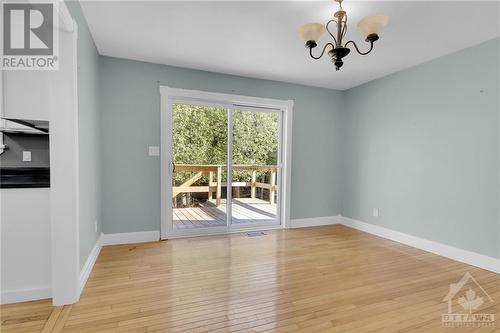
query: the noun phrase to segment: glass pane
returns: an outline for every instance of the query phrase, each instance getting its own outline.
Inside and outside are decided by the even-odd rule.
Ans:
[[[233,171],[231,221],[232,225],[270,224],[279,223],[277,216],[278,186],[279,171],[278,166],[279,146],[280,142],[279,133],[279,124],[280,118],[278,112],[267,112],[234,110],[233,115],[233,140],[232,155]]]
[[[223,108],[184,104],[173,104],[172,110],[173,116],[173,153],[174,169],[172,181],[173,191],[173,231],[198,228],[227,227],[226,206],[226,192],[225,184],[227,176],[227,109]]]

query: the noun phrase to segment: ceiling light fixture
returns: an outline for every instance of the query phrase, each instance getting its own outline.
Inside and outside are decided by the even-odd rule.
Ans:
[[[370,43],[370,48],[365,52],[361,52],[356,43],[351,40],[344,43],[344,38],[347,31],[347,13],[342,8],[342,4],[343,0],[335,0],[339,5],[339,10],[334,13],[335,18],[331,20],[324,25],[319,23],[309,23],[302,26],[299,31],[306,42],[305,46],[309,48],[310,56],[314,59],[320,59],[326,52],[331,57],[337,71],[343,66],[343,58],[349,54],[351,50],[348,46],[351,44],[360,55],[368,55],[373,49],[373,43],[379,39],[379,34],[388,22],[388,17],[384,15],[374,15],[363,18],[357,25],[359,32],[365,36],[365,41]],[[327,43],[318,57],[314,56],[312,51],[317,45],[319,39],[324,32],[328,32],[333,39],[335,43]],[[332,33],[329,27],[331,23],[336,23],[336,32]]]

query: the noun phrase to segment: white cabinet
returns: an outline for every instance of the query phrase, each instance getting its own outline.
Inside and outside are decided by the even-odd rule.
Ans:
[[[0,212],[1,222],[1,238],[0,247],[1,258],[0,281],[1,299],[2,303],[8,303],[26,301],[51,297],[51,239],[50,210],[49,206],[50,198],[50,188],[26,188],[24,189],[0,189],[0,204],[2,208]]]
[[[8,118],[36,120],[49,120],[49,104],[51,71],[3,71],[3,95],[4,101],[3,108],[3,117]]]

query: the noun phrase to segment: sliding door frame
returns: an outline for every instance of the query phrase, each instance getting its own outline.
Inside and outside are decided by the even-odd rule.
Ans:
[[[161,123],[161,187],[161,239],[238,232],[251,228],[267,229],[288,228],[290,224],[290,192],[291,170],[292,124],[293,100],[283,100],[264,98],[173,88],[165,86],[160,86],[161,106]],[[174,232],[172,220],[172,204],[171,195],[173,153],[172,148],[172,107],[173,103],[188,103],[201,105],[222,107],[228,109],[228,139],[227,168],[228,188],[231,188],[232,175],[231,170],[232,160],[232,113],[236,108],[259,109],[267,109],[281,112],[280,118],[281,146],[279,160],[279,168],[282,174],[278,181],[280,182],[277,212],[281,214],[279,225],[271,225],[265,226],[253,225],[246,227],[234,227],[229,221],[225,227],[212,227],[204,229],[179,232]],[[227,222],[231,217],[231,191],[227,190],[226,204]]]

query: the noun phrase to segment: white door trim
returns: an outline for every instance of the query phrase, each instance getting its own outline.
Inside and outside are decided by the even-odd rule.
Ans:
[[[78,26],[75,21],[71,32],[59,31],[59,45],[60,59],[59,70],[51,73],[50,94],[49,100],[51,105],[49,117],[50,123],[50,175],[51,179],[50,196],[51,244],[52,300],[54,306],[76,303],[79,298],[80,268],[79,208],[79,162],[78,87],[78,61],[77,57],[78,45]]]
[[[172,102],[178,99],[196,101],[209,101],[219,105],[227,105],[230,109],[235,105],[245,105],[250,107],[265,108],[273,109],[282,111],[282,176],[281,199],[279,209],[281,213],[281,228],[288,228],[290,225],[290,198],[292,138],[292,128],[293,100],[284,100],[229,94],[173,88],[165,86],[160,86],[161,103],[161,141],[160,145],[161,149],[161,238],[164,239],[171,237],[171,218],[172,204],[168,198],[168,184],[171,184],[171,162],[169,159],[171,154],[170,149],[172,145],[171,139],[172,127],[172,123],[170,118]],[[203,234],[212,234],[216,232],[228,232],[228,227],[223,230],[215,230],[218,228],[209,228],[212,230],[204,231],[202,230],[196,231],[196,235]],[[186,233],[186,236],[191,235],[195,234]]]

